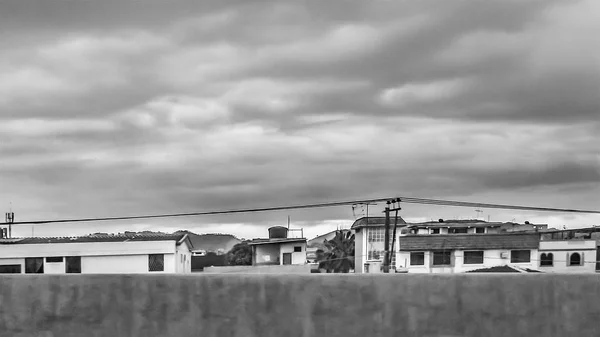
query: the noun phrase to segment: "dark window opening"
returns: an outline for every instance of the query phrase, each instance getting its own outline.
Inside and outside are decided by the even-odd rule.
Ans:
[[[433,255],[433,266],[451,265],[451,252],[449,251],[445,251],[441,252],[434,252]]]
[[[454,234],[464,234],[468,233],[468,228],[451,228],[450,230],[449,228],[449,233]]]
[[[63,262],[63,257],[46,257],[46,262],[49,263],[58,263]]]
[[[65,272],[68,273],[81,273],[81,257],[77,256],[72,256],[70,257],[66,257]]]
[[[553,253],[542,253],[540,257],[540,266],[553,266]]]
[[[0,265],[0,274],[20,274],[21,272],[21,265],[19,264],[17,265]]]
[[[484,252],[482,251],[465,251],[464,254],[464,259],[463,263],[466,264],[483,264],[484,262]]]
[[[294,248],[294,252],[302,252],[302,247],[300,246],[295,246]]]
[[[479,227],[481,228],[477,228],[475,229],[475,233],[476,233],[480,234],[485,233],[485,228],[483,227]]]
[[[41,258],[26,258],[25,261],[25,273],[38,273],[43,274],[44,272],[44,259],[40,257]]]
[[[438,228],[435,228],[431,229],[431,234],[440,234],[440,229]]]
[[[582,265],[582,259],[580,254],[578,253],[572,253],[570,256],[569,261],[569,265],[572,266],[578,266]]]
[[[411,252],[410,255],[410,265],[424,265],[425,263],[425,256],[424,252]]]
[[[526,263],[530,262],[531,257],[531,253],[530,250],[512,250],[511,253],[511,263]]]
[[[149,270],[150,272],[157,271],[164,271],[164,254],[150,254],[149,257]]]

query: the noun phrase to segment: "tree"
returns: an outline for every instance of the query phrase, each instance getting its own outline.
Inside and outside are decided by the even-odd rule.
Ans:
[[[341,231],[336,231],[336,235],[333,239],[324,241],[325,251],[317,250],[317,260],[319,263],[319,269],[325,269],[329,273],[347,273],[352,269],[354,269],[355,263],[355,236],[349,231],[347,232]]]
[[[231,250],[226,254],[226,260],[229,265],[252,265],[252,250],[251,246],[249,246],[247,242],[242,242],[233,246]]]

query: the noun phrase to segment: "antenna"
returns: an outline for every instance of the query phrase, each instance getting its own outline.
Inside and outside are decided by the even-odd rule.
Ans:
[[[477,215],[476,214],[476,219],[479,219],[480,218],[480,214],[484,212],[483,211],[478,209],[475,210],[475,211]]]
[[[5,221],[8,225],[8,237],[11,238],[12,236],[12,225],[14,222],[14,214],[12,211],[12,205],[10,208],[10,211],[5,214]]]

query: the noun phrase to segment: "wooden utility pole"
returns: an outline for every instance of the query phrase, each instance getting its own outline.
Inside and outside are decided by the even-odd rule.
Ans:
[[[397,198],[394,202],[398,204],[394,206],[395,215],[394,224],[392,238],[391,250],[390,254],[389,261],[393,261],[393,255],[391,254],[396,254],[395,245],[397,233],[398,215],[398,211],[401,210],[400,205],[401,198]]]
[[[385,214],[385,225],[384,248],[383,271],[385,273],[389,273],[389,268],[390,260],[389,262],[390,230],[390,206],[391,202],[387,200],[385,210],[384,209]]]

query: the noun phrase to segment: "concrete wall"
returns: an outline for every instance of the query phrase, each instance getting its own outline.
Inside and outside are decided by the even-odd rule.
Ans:
[[[283,262],[280,255],[280,244],[265,244],[263,245],[254,245],[253,264],[261,264],[265,263],[272,264],[279,264]]]
[[[354,232],[355,236],[355,273],[361,274],[365,272],[364,266],[366,255],[366,228],[362,228],[359,230]]]
[[[574,239],[570,240],[550,241],[540,241],[539,259],[542,253],[553,253],[553,266],[540,266],[539,270],[544,272],[563,273],[596,273],[596,252],[597,248],[595,240],[580,240]],[[583,264],[578,266],[570,265],[568,262],[571,253],[579,253],[583,260]]]
[[[250,266],[229,266],[205,267],[203,273],[219,274],[228,273],[257,274],[310,274],[310,271],[313,266],[308,264],[303,265],[278,265]]]
[[[283,265],[283,253],[291,253],[292,261],[292,265],[306,264],[307,261],[306,256],[306,242],[293,242],[291,243],[287,243],[281,244],[280,249],[280,254],[280,260]],[[294,252],[294,247],[301,247],[301,252]]]
[[[600,316],[600,275],[515,274],[493,275],[416,275],[404,274],[382,275],[350,275],[314,274],[310,275],[137,275],[40,275],[33,276],[15,275],[0,277],[0,329],[3,335],[16,337],[33,336],[115,336],[294,337],[322,336],[335,337],[375,337],[402,336],[439,337],[491,337],[522,336],[533,337],[600,336],[600,326],[597,321]]]

